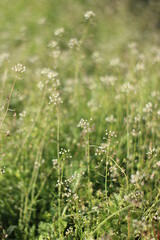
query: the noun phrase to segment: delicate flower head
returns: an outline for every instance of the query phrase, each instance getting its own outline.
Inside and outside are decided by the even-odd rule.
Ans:
[[[71,48],[77,47],[81,44],[80,43],[76,38],[71,38],[69,41],[68,46]]]
[[[116,121],[116,117],[115,119],[114,115],[109,115],[111,116],[108,116],[105,118],[106,122],[111,123],[115,123]]]
[[[84,15],[84,16],[86,20],[90,20],[94,18],[96,16],[94,12],[92,11],[87,11]]]
[[[61,155],[62,160],[64,160],[68,158],[70,158],[71,160],[72,157],[70,153],[70,149],[67,150],[63,148],[62,147],[60,151],[59,152],[60,157]]]
[[[78,124],[78,127],[83,129],[83,133],[86,133],[90,131],[89,124],[90,123],[86,120],[85,120],[82,118]]]
[[[18,63],[17,65],[12,68],[12,70],[16,72],[17,73],[24,73],[26,70],[25,66],[21,65],[23,64]]]
[[[54,33],[55,36],[62,36],[64,32],[64,28],[59,28],[55,30]]]
[[[56,41],[51,41],[48,45],[48,47],[52,48],[56,48],[58,46],[58,42]]]
[[[47,76],[47,78],[52,79],[53,79],[58,76],[58,73],[57,72],[52,70],[48,68],[43,68],[45,69],[42,69],[41,73],[43,76]]]
[[[63,103],[62,99],[61,98],[59,93],[54,93],[56,94],[52,94],[52,96],[49,96],[49,104],[51,104],[56,105],[54,106],[61,104],[59,103]]]
[[[148,114],[153,112],[153,106],[151,102],[148,102],[143,109],[143,112]]]

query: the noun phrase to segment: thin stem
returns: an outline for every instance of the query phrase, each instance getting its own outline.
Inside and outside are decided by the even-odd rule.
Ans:
[[[109,157],[121,171],[124,175],[126,180],[127,190],[128,192],[128,178],[124,171],[117,163],[114,159],[109,156]]]
[[[129,161],[130,152],[129,143],[130,139],[129,132],[129,108],[128,104],[129,106],[128,99],[128,93],[127,95],[127,160]],[[127,164],[127,172],[128,170],[128,162]]]
[[[130,239],[130,210],[128,210],[127,222],[128,226],[128,240]]]
[[[105,187],[106,201],[108,197],[107,194],[108,191],[107,186],[107,180],[108,170],[108,166],[109,152],[109,145],[107,151],[106,163],[106,167],[105,180]]]
[[[88,136],[87,139],[88,137],[87,141],[88,145],[87,146],[87,154],[88,168],[88,187],[90,183],[90,151],[89,140],[90,142],[89,138],[89,134],[88,132]]]
[[[60,148],[59,146],[60,132],[59,134],[60,124],[60,117],[59,106],[57,106],[57,153],[58,169],[58,215],[60,219],[61,215],[61,165],[59,153]],[[60,223],[59,224],[59,234],[61,234],[61,230]]]
[[[91,234],[91,236],[98,231],[98,229],[102,227],[106,222],[116,215],[132,207],[133,207],[133,205],[129,205],[115,212],[109,216],[97,226],[97,227]]]
[[[16,77],[12,85],[12,86],[11,90],[7,99],[7,105],[6,110],[3,117],[0,125],[0,129],[2,129],[4,121],[7,115],[9,108],[11,98],[14,88],[15,84],[17,80],[17,77]]]

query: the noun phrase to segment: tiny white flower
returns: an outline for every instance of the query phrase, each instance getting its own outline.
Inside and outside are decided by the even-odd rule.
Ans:
[[[94,12],[92,11],[87,11],[84,15],[85,19],[88,20],[89,20],[95,17],[96,16]]]
[[[62,36],[64,32],[64,28],[58,28],[60,29],[56,29],[54,32],[54,35],[57,36]]]
[[[25,66],[21,65],[23,64],[18,63],[17,65],[12,68],[12,70],[16,72],[17,73],[24,73],[26,70]]]

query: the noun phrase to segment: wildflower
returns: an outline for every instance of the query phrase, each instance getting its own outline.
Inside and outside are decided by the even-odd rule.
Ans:
[[[149,148],[146,154],[148,155],[148,159],[151,159],[152,156],[155,156],[156,158],[157,154],[157,149],[155,148]]]
[[[53,79],[58,76],[58,73],[48,68],[43,68],[45,69],[42,69],[41,73],[42,75],[47,77],[49,79]]]
[[[38,87],[40,91],[42,91],[44,87],[44,85],[42,81],[41,81],[37,84],[37,88]]]
[[[120,64],[120,60],[117,56],[117,58],[114,58],[110,60],[110,65],[113,66],[119,66]]]
[[[96,16],[94,12],[92,11],[87,11],[84,15],[84,16],[87,21],[92,19]]]
[[[95,51],[94,51],[92,55],[92,58],[95,64],[100,64],[102,62],[102,58],[99,52]]]
[[[159,168],[160,166],[160,162],[159,160],[156,164]]]
[[[58,160],[56,159],[52,159],[52,163],[54,167],[58,164]]]
[[[81,44],[80,43],[76,38],[71,38],[69,41],[68,46],[71,48],[77,47]]]
[[[49,104],[58,105],[61,103],[63,103],[62,99],[61,98],[59,93],[54,93],[56,94],[52,94],[52,96],[49,96]]]
[[[153,106],[151,102],[148,102],[143,109],[144,114],[145,113],[149,113],[148,114],[152,112],[153,111],[152,107],[153,109]]]
[[[58,42],[56,41],[51,41],[48,45],[49,48],[54,48],[58,46]]]
[[[107,117],[106,116],[106,120],[105,118],[106,122],[111,123],[115,123],[116,122],[116,118],[112,115],[111,115]]]
[[[137,63],[136,66],[135,71],[143,71],[145,68],[144,63]]]
[[[51,56],[55,59],[59,58],[59,57],[61,53],[61,51],[59,50],[54,50],[51,54]]]
[[[26,70],[25,66],[21,65],[23,64],[18,63],[17,65],[12,68],[12,70],[16,72],[17,73],[24,73]]]
[[[128,48],[131,49],[136,49],[137,47],[137,43],[136,42],[132,42],[128,44]]]
[[[160,55],[156,55],[153,59],[153,64],[158,63],[160,63]]]
[[[71,149],[67,150],[63,148],[62,147],[59,153],[63,161],[64,160],[68,158],[70,158],[71,160],[72,156],[70,154],[70,150]]]
[[[136,42],[132,42],[128,44],[128,47],[133,55],[138,55],[137,44]]]
[[[90,123],[86,120],[85,120],[82,118],[79,123],[78,126],[79,127],[83,129],[83,133],[85,134],[91,131],[89,124]]]
[[[62,36],[64,32],[64,28],[58,28],[60,29],[56,29],[54,32],[54,35],[57,36]]]
[[[117,80],[117,77],[113,76],[107,76],[107,75],[103,77],[100,77],[100,81],[108,86],[114,86]]]
[[[19,113],[19,116],[21,121],[25,118],[26,114],[26,111],[22,111],[24,112]]]
[[[136,93],[136,89],[135,86],[134,86],[128,82],[124,83],[121,87],[121,91],[124,93],[128,94],[132,92],[132,93]]]

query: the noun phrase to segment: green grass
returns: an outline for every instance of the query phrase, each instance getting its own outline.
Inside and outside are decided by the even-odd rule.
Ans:
[[[160,163],[159,157],[160,127],[160,87],[159,82],[160,52],[158,24],[158,13],[150,24],[146,15],[153,17],[153,8],[158,12],[158,4],[149,6],[143,3],[135,15],[129,9],[130,1],[105,1],[41,0],[23,1],[17,0],[12,4],[7,0],[3,0],[0,5],[0,145],[0,239],[30,240],[79,239],[83,240],[100,239],[112,239],[116,240],[131,239],[160,239],[160,191],[159,187]],[[26,67],[25,72],[12,70],[19,63]],[[84,14],[91,9],[95,14],[88,21]],[[139,17],[138,11],[145,11]]]

